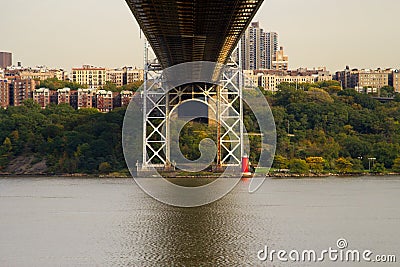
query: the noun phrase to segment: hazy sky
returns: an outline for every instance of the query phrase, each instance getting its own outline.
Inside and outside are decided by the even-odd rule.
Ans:
[[[76,67],[86,64],[108,67],[135,66],[142,67],[143,49],[143,40],[140,40],[138,26],[124,0],[0,0],[0,51],[11,51],[14,55],[13,62],[22,61],[24,66],[46,65],[50,67],[61,67],[69,71],[71,67]],[[332,72],[347,66],[363,68],[388,67],[400,68],[400,39],[399,20],[400,0],[266,0],[256,17],[264,29],[279,32],[280,41],[289,57],[290,68],[327,66]]]

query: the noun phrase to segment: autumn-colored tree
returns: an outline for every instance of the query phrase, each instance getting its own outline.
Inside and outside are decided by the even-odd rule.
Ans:
[[[316,173],[320,173],[323,171],[325,163],[325,161],[323,157],[310,157],[306,158],[306,161],[309,166],[311,170],[312,171]]]
[[[348,159],[341,157],[335,161],[336,169],[337,169],[339,173],[347,173],[351,171],[353,165]]]

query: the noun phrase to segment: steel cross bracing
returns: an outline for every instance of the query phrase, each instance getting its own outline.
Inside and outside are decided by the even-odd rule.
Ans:
[[[164,152],[167,146],[167,132],[165,129],[167,125],[167,109],[168,95],[161,85],[162,81],[161,70],[155,61],[151,62],[149,55],[151,50],[148,42],[145,39],[144,56],[144,79],[142,95],[143,101],[143,158],[141,168],[144,170],[149,167],[163,168],[168,165],[166,155]]]
[[[143,171],[150,167],[157,168],[171,168],[169,135],[170,133],[170,114],[172,110],[187,100],[199,99],[213,111],[218,125],[218,145],[217,165],[222,167],[231,166],[240,166],[243,153],[243,106],[242,102],[243,72],[240,64],[232,61],[229,68],[224,71],[222,75],[222,79],[219,84],[196,83],[183,85],[173,89],[168,92],[164,85],[169,81],[165,81],[159,66],[149,59],[149,54],[150,48],[146,40],[145,43],[145,68],[143,92],[143,130],[143,162],[141,166]]]
[[[225,166],[232,165],[236,166],[240,165],[243,154],[243,109],[242,88],[241,84],[243,73],[240,68],[232,67],[223,73],[222,87],[218,95],[218,114],[219,118],[218,120],[221,128],[226,130],[220,134],[219,141],[220,151],[219,153],[221,166]]]

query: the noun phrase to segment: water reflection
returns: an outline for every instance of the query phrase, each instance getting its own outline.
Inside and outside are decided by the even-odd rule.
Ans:
[[[256,229],[257,220],[242,207],[248,207],[250,203],[246,202],[250,199],[244,196],[238,199],[236,194],[242,194],[247,187],[243,186],[236,189],[226,197],[219,201],[202,207],[194,208],[178,208],[165,205],[151,199],[151,208],[145,208],[130,217],[123,226],[125,241],[122,245],[122,253],[115,263],[122,265],[151,266],[156,262],[160,266],[244,266],[255,261],[254,254],[249,253],[254,246],[257,238],[252,229]]]
[[[322,250],[334,245],[338,238],[347,238],[350,248],[371,249],[379,253],[396,254],[400,259],[400,205],[400,177],[386,178],[364,178],[336,179],[268,180],[256,194],[248,194],[248,184],[240,183],[233,191],[220,201],[198,208],[176,208],[162,204],[149,197],[134,184],[133,179],[103,180],[96,179],[18,178],[0,179],[0,266],[292,266],[318,266],[314,264],[269,262],[263,263],[257,260],[257,251],[267,245],[273,249],[309,249]],[[328,263],[324,266],[340,266]],[[361,263],[353,266],[365,266]]]

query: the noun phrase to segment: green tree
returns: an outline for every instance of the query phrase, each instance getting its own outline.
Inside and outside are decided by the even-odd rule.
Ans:
[[[333,98],[329,95],[329,93],[322,89],[318,88],[311,88],[305,93],[307,93],[309,101],[313,101],[323,103],[332,103],[334,102]]]
[[[351,163],[353,164],[352,169],[353,171],[358,172],[363,172],[364,170],[364,168],[362,160],[358,158],[354,159],[351,159]]]
[[[118,87],[113,83],[109,81],[107,81],[105,85],[101,88],[108,91],[117,92],[121,91],[121,89],[120,88],[116,88]]]
[[[394,97],[395,91],[394,87],[390,86],[385,86],[380,89],[380,96],[383,97]]]
[[[99,169],[98,167],[100,173],[103,174],[108,174],[111,170],[112,169],[110,163],[106,162],[102,162],[101,164],[100,162]]]
[[[291,172],[297,174],[308,174],[309,172],[309,167],[306,161],[301,159],[291,159],[289,163],[289,167]]]
[[[392,170],[396,172],[400,172],[400,157],[397,157],[393,162]]]
[[[382,163],[375,163],[371,171],[374,173],[384,173],[386,170],[385,165]]]
[[[274,159],[274,168],[279,169],[287,169],[289,164],[289,160],[285,157],[280,155],[276,155]]]
[[[338,173],[347,173],[351,171],[353,164],[349,161],[351,160],[345,159],[347,158],[339,157],[335,162],[336,169],[340,172]]]
[[[40,81],[40,84],[35,87],[39,88],[42,87],[47,88],[51,90],[56,90],[61,89],[66,87],[72,89],[72,90],[76,90],[80,88],[87,88],[87,85],[81,85],[77,83],[66,81],[59,80],[56,78],[50,78],[43,81]]]
[[[127,85],[122,86],[121,89],[124,90],[135,91],[140,88],[143,84],[143,81],[136,81]]]
[[[323,171],[325,163],[325,161],[323,157],[310,157],[306,158],[306,161],[312,171],[316,173],[320,173]]]
[[[3,146],[6,152],[10,152],[12,149],[12,143],[10,138],[8,137],[6,137],[3,143]]]

